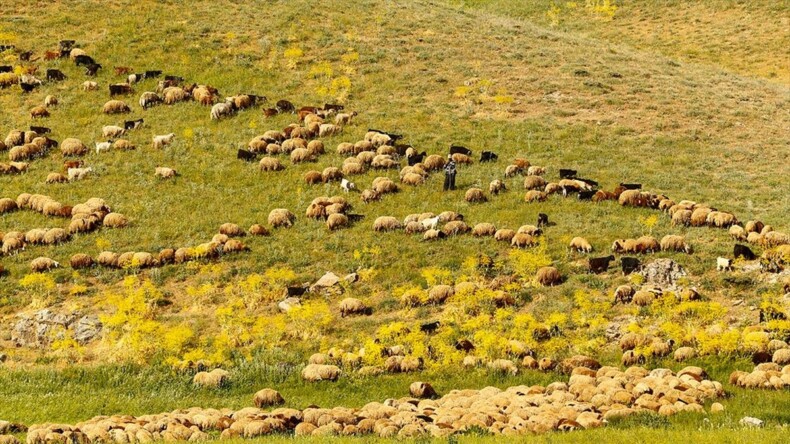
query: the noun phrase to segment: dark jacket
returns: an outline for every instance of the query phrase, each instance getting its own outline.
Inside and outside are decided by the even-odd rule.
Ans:
[[[456,165],[455,161],[451,160],[449,160],[446,164],[444,168],[445,174],[451,175],[456,173]]]

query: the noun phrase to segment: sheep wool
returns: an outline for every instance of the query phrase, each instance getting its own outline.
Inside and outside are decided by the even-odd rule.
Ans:
[[[230,382],[229,373],[222,369],[215,369],[209,372],[202,371],[196,374],[193,379],[193,384],[198,387],[215,388],[221,387],[226,385]]]
[[[108,228],[122,228],[127,226],[129,221],[123,214],[110,212],[106,215],[103,220],[102,225]]]
[[[483,192],[483,190],[479,188],[472,188],[467,190],[465,194],[465,201],[472,203],[483,202],[487,201],[487,199]]]
[[[34,273],[38,273],[51,270],[51,269],[59,267],[61,265],[59,263],[47,257],[38,257],[33,260],[30,265],[31,269]]]
[[[495,232],[494,236],[495,240],[505,242],[511,242],[516,233],[513,229],[500,229]]]
[[[332,381],[336,381],[341,374],[340,368],[334,365],[309,364],[302,370],[301,374],[302,378],[307,381],[314,382],[325,380]]]
[[[245,234],[244,230],[236,224],[232,223],[223,223],[219,228],[219,233],[231,237],[244,236]]]
[[[327,218],[326,224],[329,230],[334,230],[342,228],[348,226],[349,221],[348,217],[344,214],[340,213],[331,213]]]
[[[480,223],[475,225],[472,231],[472,234],[477,237],[488,236],[494,236],[497,231],[495,226],[490,223]]]
[[[63,140],[60,147],[61,151],[64,156],[81,156],[85,155],[88,151],[88,147],[78,139],[74,138],[68,138]]]
[[[340,302],[339,308],[340,308],[341,317],[345,317],[349,315],[353,315],[364,314],[367,309],[366,305],[358,299],[354,298],[346,298]]]
[[[257,408],[261,408],[284,404],[285,400],[279,392],[273,389],[265,388],[255,393],[253,397],[253,403]]]
[[[103,107],[102,112],[106,114],[110,114],[127,113],[131,111],[128,105],[126,105],[123,101],[117,100],[111,100],[106,102]]]
[[[286,209],[274,209],[269,213],[268,218],[268,222],[272,227],[276,228],[281,227],[290,228],[293,224],[296,218],[293,213]]]
[[[396,230],[402,228],[402,226],[398,220],[394,217],[388,216],[379,216],[374,222],[373,230],[377,232],[387,231],[391,231]]]
[[[561,283],[562,277],[558,269],[554,267],[549,266],[547,267],[543,267],[538,270],[536,274],[536,280],[540,285],[545,286],[552,286]]]

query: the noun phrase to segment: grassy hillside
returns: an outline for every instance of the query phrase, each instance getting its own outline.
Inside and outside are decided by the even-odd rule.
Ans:
[[[22,422],[75,421],[103,413],[143,414],[190,405],[241,407],[260,385],[277,385],[292,405],[356,405],[401,395],[413,376],[351,377],[335,385],[311,385],[298,380],[298,369],[310,354],[334,347],[371,349],[374,336],[428,353],[426,345],[447,348],[464,335],[490,342],[487,358],[499,357],[505,339],[529,340],[538,327],[562,326],[564,336],[535,346],[542,355],[559,359],[581,351],[618,365],[620,349],[604,337],[607,323],[668,339],[673,336],[712,355],[699,362],[724,383],[732,370],[752,370],[747,355],[765,344],[745,339],[757,320],[756,308],[770,299],[786,310],[779,277],[765,273],[715,273],[716,256],[732,256],[732,241],[724,229],[672,227],[668,215],[651,209],[623,207],[612,201],[595,204],[555,194],[543,203],[524,203],[523,177],[503,178],[506,165],[519,156],[547,169],[546,180],[557,182],[559,168],[573,168],[610,191],[621,182],[636,182],[676,200],[691,199],[788,231],[790,126],[784,6],[757,2],[744,22],[727,20],[745,7],[726,2],[689,5],[672,2],[620,3],[610,22],[564,6],[555,21],[536,2],[430,2],[340,1],[319,7],[306,1],[156,3],[143,0],[20,5],[0,1],[0,44],[14,44],[39,56],[67,37],[102,64],[98,91],[83,91],[84,70],[67,59],[37,62],[41,79],[48,68],[61,69],[68,78],[23,95],[18,86],[0,90],[0,134],[37,124],[52,127],[55,140],[77,137],[93,149],[103,126],[143,117],[145,126],[124,136],[138,147],[132,151],[89,152],[83,159],[96,173],[83,181],[46,185],[47,172],[61,171],[64,159],[58,151],[31,162],[26,174],[0,176],[0,198],[39,192],[71,206],[97,196],[131,219],[130,227],[77,235],[61,246],[30,246],[18,254],[1,257],[0,302],[3,363],[0,418]],[[156,89],[156,80],[143,80],[126,99],[133,112],[118,117],[101,114],[109,84],[125,80],[112,72],[115,66],[131,66],[135,72],[156,69],[218,88],[222,97],[243,93],[266,95],[269,107],[282,98],[301,106],[341,103],[360,114],[338,135],[322,139],[328,152],[313,163],[292,164],[287,156],[278,156],[286,170],[272,173],[236,159],[236,152],[258,134],[299,122],[293,113],[266,118],[258,106],[217,122],[209,118],[210,107],[191,102],[140,109],[139,94]],[[343,195],[338,183],[306,185],[305,172],[343,164],[336,145],[362,139],[369,127],[399,133],[419,151],[444,155],[452,142],[473,148],[475,163],[459,167],[458,191],[441,192],[442,173],[365,205],[356,192],[345,196],[363,219],[336,233],[303,214],[317,196]],[[611,292],[620,284],[641,282],[618,271],[587,275],[585,256],[566,251],[571,237],[585,236],[600,256],[608,254],[613,239],[683,234],[695,254],[660,252],[645,258],[673,258],[690,273],[681,286],[698,288],[705,302],[662,300],[651,307],[611,306]],[[250,252],[147,270],[62,269],[28,278],[30,260],[45,255],[66,264],[74,253],[150,251],[209,242],[222,223],[263,224],[273,208],[289,208],[297,217],[293,228],[273,230],[271,237],[242,237]],[[462,213],[470,227],[481,221],[516,230],[546,212],[554,224],[545,230],[541,247],[515,254],[508,244],[466,235],[430,243],[402,232],[373,233],[375,218],[447,210]],[[61,337],[44,349],[15,348],[9,339],[18,315],[44,308],[102,314],[108,326],[103,340],[83,347]],[[440,389],[546,383],[564,376],[527,371],[515,378],[499,378],[480,369],[457,371],[461,354],[445,349],[446,355],[427,364],[425,375]],[[400,297],[409,291],[425,293],[432,284],[473,281],[483,287],[496,275],[514,275],[512,308],[497,306],[485,291],[450,299],[445,306],[405,307]],[[734,393],[726,415],[713,422],[729,440],[741,415],[762,416],[771,426],[788,423],[786,392],[757,393],[725,386]],[[361,282],[346,286],[344,296],[312,296],[296,315],[279,314],[276,305],[285,284],[314,281],[327,271],[361,274]],[[234,368],[232,388],[209,392],[195,391],[182,367],[198,358]],[[69,221],[24,210],[0,215],[0,232],[67,226]],[[492,179],[504,179],[510,191],[475,205],[464,201],[465,189],[487,186]],[[532,282],[536,263],[556,265],[566,279],[559,287],[537,287]],[[374,309],[372,317],[340,318],[337,303],[345,296],[359,297]],[[613,442],[637,430],[649,440],[655,423],[624,422],[609,437]],[[96,400],[62,408],[61,402],[34,403],[48,393],[56,400],[78,391],[90,392]],[[683,415],[660,424],[673,432],[703,427],[701,415]],[[29,111],[51,93],[60,100],[47,119],[32,120]],[[363,190],[379,175],[398,181],[398,170],[368,171],[351,179]],[[693,47],[662,30],[674,25],[700,36]],[[176,134],[175,142],[161,151],[151,148],[152,135]],[[420,323],[438,319],[444,324],[435,337],[418,333]],[[153,176],[156,165],[175,168],[180,176],[166,182]],[[727,343],[716,330],[732,327],[739,332],[738,343]],[[499,162],[477,163],[482,150],[496,151]],[[735,30],[759,22],[765,24],[739,40]],[[24,67],[12,53],[1,53],[1,64]],[[765,329],[769,338],[783,338],[787,325]],[[722,51],[719,35],[734,39],[732,50]],[[279,362],[286,370],[270,374],[260,369]],[[664,360],[651,360],[648,365],[685,366]],[[492,271],[480,266],[481,257],[493,259]]]

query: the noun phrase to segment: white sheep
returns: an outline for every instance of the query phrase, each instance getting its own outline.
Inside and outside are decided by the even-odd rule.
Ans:
[[[68,168],[68,177],[69,181],[81,180],[94,171],[91,166],[86,168]]]
[[[125,133],[125,129],[121,127],[113,125],[107,125],[102,128],[103,137],[108,138],[117,138],[121,136]]]
[[[96,153],[98,154],[102,152],[110,151],[112,147],[112,143],[111,141],[108,141],[104,142],[97,142],[96,145]]]
[[[174,132],[164,135],[157,135],[153,137],[153,148],[157,149],[161,149],[165,146],[171,144],[175,136]]]
[[[231,100],[224,103],[218,103],[213,106],[210,113],[211,119],[216,120],[232,115],[235,110],[235,106],[231,98],[225,100]]]
[[[732,269],[732,260],[727,258],[722,257],[718,257],[717,260],[717,271],[731,271]]]
[[[425,228],[427,230],[436,229],[439,221],[439,216],[434,216],[436,217],[423,219],[421,222]]]

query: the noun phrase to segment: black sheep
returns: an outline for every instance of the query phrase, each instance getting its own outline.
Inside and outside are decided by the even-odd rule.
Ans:
[[[46,76],[47,80],[56,81],[61,81],[66,80],[66,76],[60,70],[56,69],[47,69]]]
[[[420,331],[430,334],[434,333],[439,327],[441,322],[437,321],[433,321],[433,322],[422,324],[420,327]]]
[[[611,261],[615,259],[614,255],[610,255],[605,257],[589,258],[589,271],[592,273],[598,273],[605,272],[608,268]]]
[[[256,160],[256,154],[251,151],[246,150],[242,149],[239,149],[237,153],[237,159],[243,160],[246,161],[251,162]]]
[[[640,268],[641,264],[639,259],[630,257],[621,257],[621,265],[624,275],[627,275],[635,271]]]
[[[481,155],[480,163],[481,162],[490,162],[495,161],[498,159],[498,155],[496,153],[489,151],[483,151]]]
[[[735,258],[742,257],[746,260],[753,260],[757,257],[748,246],[743,245],[739,244],[735,244],[733,252]]]
[[[543,213],[539,213],[538,216],[537,223],[537,227],[541,227],[548,226],[549,224],[549,219],[547,214]]]
[[[96,64],[95,60],[91,57],[87,55],[79,55],[75,57],[75,65],[78,66],[83,65],[87,66],[89,65]]]
[[[473,155],[472,154],[472,150],[469,149],[465,147],[457,145],[451,145],[450,148],[449,153],[452,154],[463,154],[469,156]]]
[[[576,177],[577,173],[577,171],[572,169],[560,169],[559,172],[560,178],[565,179],[571,179]]]

